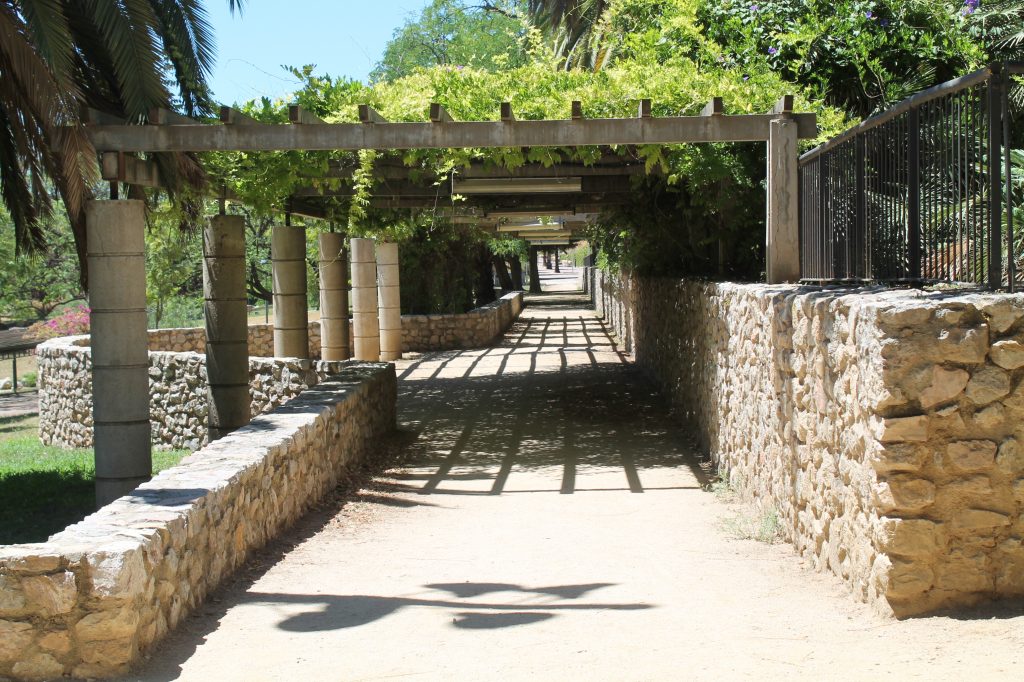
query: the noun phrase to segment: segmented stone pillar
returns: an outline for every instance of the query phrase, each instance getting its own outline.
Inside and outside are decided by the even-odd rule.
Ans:
[[[798,124],[790,118],[780,118],[770,121],[767,160],[767,214],[766,237],[766,279],[769,284],[798,281],[801,275],[799,233]]]
[[[347,255],[344,249],[344,235],[336,233],[320,233],[319,238],[319,250],[320,254],[319,269],[321,313],[321,345],[322,359],[326,361],[350,359],[348,271]]]
[[[300,227],[277,226],[272,229],[271,248],[273,283],[274,326],[274,356],[279,357],[309,358],[308,332],[305,230]]]
[[[351,239],[350,246],[352,269],[352,294],[354,347],[356,360],[378,361],[380,357],[380,338],[378,310],[377,269],[373,239]]]
[[[379,310],[380,348],[380,359],[385,362],[401,359],[402,339],[400,301],[399,256],[398,245],[394,243],[379,243],[376,248]]]
[[[244,225],[244,219],[240,216],[219,215],[210,219],[203,234],[204,254],[203,268],[206,339],[206,364],[208,380],[208,439],[213,441],[250,422],[250,402],[248,360]]]
[[[137,200],[89,201],[86,206],[87,251],[90,285],[89,303],[90,307],[94,447],[96,475],[96,503],[102,506],[127,493],[150,478],[152,470],[148,360],[144,240],[145,226],[144,202]]]

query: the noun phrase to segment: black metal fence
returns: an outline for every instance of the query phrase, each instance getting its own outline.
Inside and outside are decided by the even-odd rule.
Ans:
[[[1021,193],[1020,179],[1024,177],[1024,150],[1014,150],[1010,88],[1024,68],[1021,64],[997,64],[922,92],[803,155],[800,160],[800,213],[802,278],[806,281],[969,284],[1014,290],[1024,245],[1014,235],[1015,192]]]

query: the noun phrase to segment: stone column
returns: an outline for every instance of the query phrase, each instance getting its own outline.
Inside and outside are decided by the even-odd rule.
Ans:
[[[321,233],[318,238],[320,255],[319,266],[321,312],[321,347],[322,359],[326,361],[345,360],[350,359],[349,326],[348,263],[344,245],[344,235],[337,233]]]
[[[272,229],[271,245],[273,280],[274,329],[274,357],[309,358],[308,339],[307,291],[305,252],[305,230],[300,227],[277,226]]]
[[[766,279],[769,284],[799,281],[800,273],[798,152],[798,125],[792,118],[780,118],[770,121],[767,161],[767,213],[766,236]]]
[[[244,219],[240,216],[219,215],[210,219],[203,234],[204,254],[203,269],[206,336],[206,365],[208,380],[208,439],[213,441],[250,422],[250,404],[244,226]]]
[[[379,243],[376,250],[378,277],[379,318],[380,340],[380,359],[385,362],[401,359],[402,342],[398,245],[394,243]]]
[[[86,206],[87,260],[89,269],[94,451],[96,474],[96,504],[102,506],[128,493],[152,476],[148,351],[144,241],[145,225],[144,202],[137,200],[89,201]]]
[[[350,239],[352,281],[353,328],[355,359],[365,361],[380,361],[380,338],[378,310],[377,269],[373,239]]]

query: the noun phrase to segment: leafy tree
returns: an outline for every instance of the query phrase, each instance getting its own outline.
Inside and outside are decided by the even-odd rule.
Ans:
[[[195,297],[201,283],[202,252],[200,235],[194,233],[183,235],[179,229],[180,217],[171,206],[165,204],[150,213],[146,241],[146,295],[154,326],[160,328],[168,304],[184,295]]]
[[[520,66],[528,61],[526,46],[527,28],[522,19],[522,2],[518,0],[505,0],[477,5],[470,4],[464,0],[433,0],[418,16],[395,31],[385,50],[383,57],[370,76],[373,81],[390,80],[411,74],[417,68],[440,66],[472,67],[489,70]]]
[[[77,274],[77,263],[74,253],[73,240],[66,218],[57,213],[42,225],[46,247],[28,256],[18,254],[12,222],[8,213],[0,207],[0,320],[24,322],[44,319],[58,308],[68,303],[85,299]]]
[[[45,224],[55,205],[46,184],[51,181],[69,216],[76,247],[84,270],[84,202],[90,197],[96,176],[96,161],[81,124],[80,111],[82,104],[131,121],[144,120],[151,107],[179,108],[190,116],[210,113],[211,105],[205,81],[214,60],[212,35],[201,0],[0,0],[0,196],[11,215],[18,250],[41,250],[45,244]],[[183,155],[158,155],[163,177],[174,189],[202,182],[202,169]],[[243,0],[228,0],[233,11],[241,7]]]
[[[744,70],[761,64],[859,118],[882,110],[921,89],[954,78],[983,61],[983,50],[965,29],[964,3],[957,0],[709,0],[701,3],[696,15],[704,34],[720,46],[719,60]]]

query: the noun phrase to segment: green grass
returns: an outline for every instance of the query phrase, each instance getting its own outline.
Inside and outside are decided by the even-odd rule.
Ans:
[[[37,433],[38,418],[34,416],[0,418],[0,545],[41,541],[94,511],[94,475],[93,452],[89,449],[67,450],[40,444]],[[175,465],[188,451],[153,451],[153,473]]]

